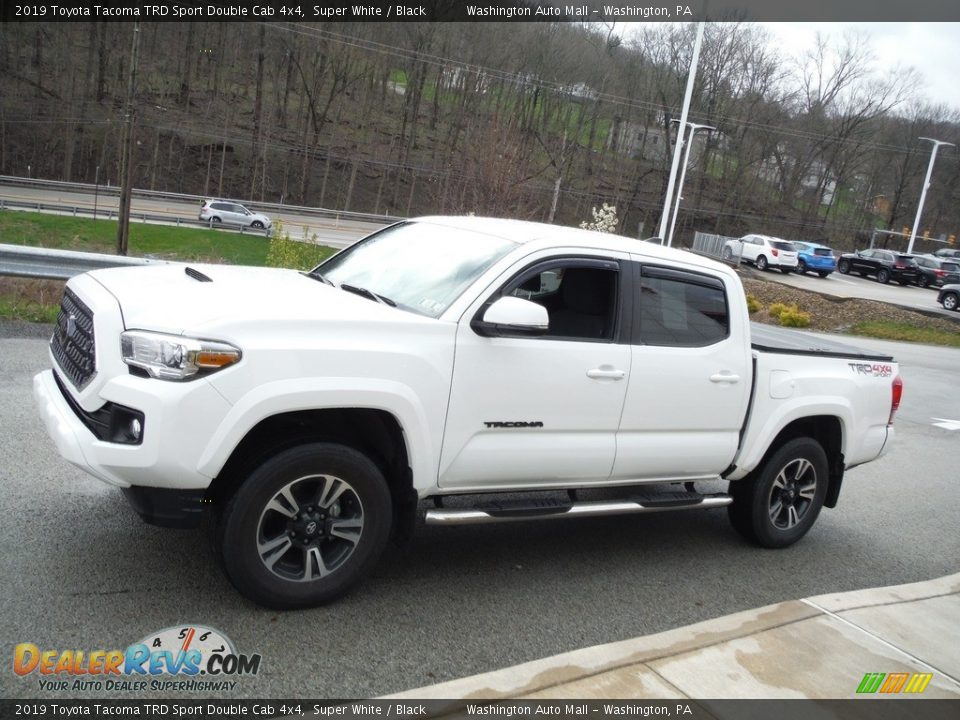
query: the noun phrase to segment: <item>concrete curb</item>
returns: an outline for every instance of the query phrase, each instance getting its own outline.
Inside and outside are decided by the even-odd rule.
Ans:
[[[446,711],[456,711],[468,701],[553,698],[845,698],[855,697],[859,680],[868,672],[934,673],[924,697],[960,699],[960,650],[956,646],[956,628],[960,627],[960,573],[933,580],[905,585],[824,595],[767,606],[648,636],[578,650],[516,666],[391,695],[392,699],[449,700]]]

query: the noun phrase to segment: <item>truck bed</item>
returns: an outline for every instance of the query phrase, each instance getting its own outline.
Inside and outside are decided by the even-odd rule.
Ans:
[[[812,335],[796,330],[771,326],[753,322],[751,326],[752,344],[753,349],[764,352],[785,354],[806,355],[876,361],[892,362],[894,357],[869,351],[828,338]]]

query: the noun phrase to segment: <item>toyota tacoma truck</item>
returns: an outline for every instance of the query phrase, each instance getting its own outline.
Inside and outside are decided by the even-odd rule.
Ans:
[[[76,276],[68,282],[50,347],[51,368],[34,377],[34,395],[47,430],[63,458],[123,492],[146,522],[181,528],[206,523],[225,572],[242,595],[274,609],[312,606],[338,597],[370,570],[392,538],[408,537],[423,510],[426,523],[458,525],[726,507],[735,530],[761,547],[788,547],[807,533],[823,507],[835,507],[846,469],[877,459],[890,447],[902,385],[893,359],[785,330],[751,328],[741,282],[729,267],[686,252],[591,231],[500,219],[433,217],[400,222],[377,231],[307,272],[217,265],[170,265],[99,270]]]

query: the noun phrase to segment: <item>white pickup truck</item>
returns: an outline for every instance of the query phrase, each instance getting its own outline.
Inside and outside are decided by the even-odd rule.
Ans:
[[[69,281],[50,349],[53,368],[34,377],[35,397],[47,429],[63,458],[124,492],[145,521],[168,526],[192,526],[208,515],[216,550],[237,590],[260,604],[278,608],[310,606],[339,596],[370,569],[392,536],[409,535],[422,500],[433,499],[424,521],[452,525],[727,506],[734,528],[766,548],[791,545],[808,531],[823,506],[835,507],[845,470],[880,457],[890,445],[902,387],[894,360],[785,331],[751,329],[742,287],[734,271],[708,259],[630,239],[569,228],[506,220],[437,217],[402,222],[380,230],[308,272],[208,265],[172,265],[95,271]],[[693,483],[729,479],[729,491],[701,494]]]

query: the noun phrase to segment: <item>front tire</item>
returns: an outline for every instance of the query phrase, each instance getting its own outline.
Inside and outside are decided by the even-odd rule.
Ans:
[[[819,271],[818,274],[820,278],[825,278],[829,276],[830,272],[828,271]]]
[[[263,229],[264,225],[261,221],[255,221],[251,223],[251,227],[255,229]]]
[[[942,304],[945,310],[956,311],[960,305],[960,299],[956,293],[949,292],[942,296]]]
[[[767,269],[768,265],[768,261],[764,255],[759,255],[756,261],[756,266],[758,270],[763,271]]]
[[[735,501],[728,508],[729,517],[735,529],[748,540],[766,548],[782,548],[793,544],[805,535],[814,523],[823,505],[827,490],[828,466],[826,454],[819,442],[807,437],[790,440],[771,455],[759,469],[747,479],[730,482],[730,492]]]
[[[845,259],[841,259],[838,264],[837,269],[842,274],[848,274],[850,271],[850,261]]]
[[[794,269],[784,266],[780,267],[780,271],[784,274],[790,274],[794,272]]]
[[[349,447],[324,442],[296,446],[269,459],[252,472],[226,506],[218,539],[218,549],[228,578],[240,593],[258,604],[277,610],[316,606],[340,597],[370,570],[385,549],[392,525],[391,496],[386,481],[378,468],[368,457]]]

